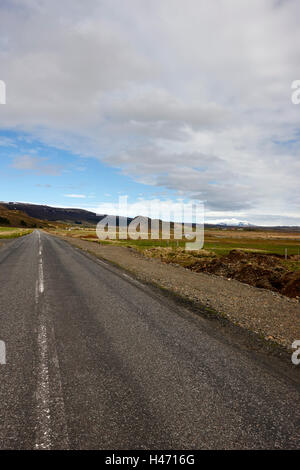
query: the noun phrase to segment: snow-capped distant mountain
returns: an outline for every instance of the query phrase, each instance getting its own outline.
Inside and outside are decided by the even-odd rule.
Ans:
[[[247,221],[243,221],[233,218],[230,219],[215,220],[207,221],[207,223],[212,224],[224,226],[231,226],[248,227],[255,226]]]

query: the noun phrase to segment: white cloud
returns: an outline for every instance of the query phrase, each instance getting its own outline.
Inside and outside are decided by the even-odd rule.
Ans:
[[[61,166],[57,165],[49,164],[47,162],[47,158],[41,157],[33,157],[30,155],[22,155],[14,158],[11,166],[17,170],[28,171],[41,175],[41,174],[48,175],[59,175],[61,172]]]
[[[80,194],[64,194],[64,197],[73,198],[77,198],[82,199],[86,198],[86,195]]]

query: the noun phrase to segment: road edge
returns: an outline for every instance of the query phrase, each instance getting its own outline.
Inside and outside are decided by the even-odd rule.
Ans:
[[[194,300],[184,296],[153,281],[146,280],[135,271],[130,269],[123,265],[97,254],[92,250],[86,249],[78,246],[72,243],[72,239],[47,232],[48,234],[68,243],[70,246],[79,251],[93,261],[102,260],[109,267],[116,268],[120,273],[114,272],[120,275],[124,273],[131,276],[143,286],[151,290],[153,294],[158,295],[166,300],[173,301],[176,306],[183,308],[191,313],[203,318],[211,323],[211,333],[218,337],[222,336],[222,340],[230,344],[239,350],[252,355],[257,362],[261,363],[277,376],[279,372],[294,382],[298,388],[300,385],[300,380],[299,367],[292,364],[291,359],[292,350],[287,349],[278,342],[270,340],[266,340],[263,336],[232,321],[223,314]],[[234,338],[234,344],[230,339]]]

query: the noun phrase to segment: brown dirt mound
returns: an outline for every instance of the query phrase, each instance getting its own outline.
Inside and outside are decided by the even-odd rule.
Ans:
[[[96,234],[88,234],[86,235],[80,235],[79,234],[80,238],[85,239],[93,239],[97,240],[98,239]]]
[[[190,268],[196,272],[207,272],[229,278],[235,279],[256,287],[269,289],[280,293],[289,297],[296,297],[300,296],[300,271],[291,272],[282,264],[280,255],[272,255],[253,253],[248,253],[241,250],[232,250],[228,255],[215,259],[211,259],[209,262],[202,260]]]
[[[288,273],[283,277],[283,281],[282,279],[284,285],[282,289],[281,288],[281,293],[289,297],[299,297],[300,295],[300,271],[292,273]]]
[[[215,253],[204,250],[192,253],[187,252],[183,249],[161,248],[150,248],[143,251],[143,254],[150,257],[159,257],[164,263],[177,264],[195,272],[204,272],[228,278],[237,280],[255,287],[267,289],[277,292],[286,296],[295,298],[300,297],[300,259],[295,255],[289,257],[290,262],[299,268],[297,271],[292,271],[289,265],[284,263],[284,256],[273,254],[269,254],[253,252],[249,252],[239,249],[231,250],[227,256],[217,257]]]

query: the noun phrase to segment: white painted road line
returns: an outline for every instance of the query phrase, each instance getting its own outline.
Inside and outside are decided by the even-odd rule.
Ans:
[[[40,294],[44,293],[44,283],[43,266],[42,261],[39,262],[38,277],[38,290]]]
[[[41,450],[51,450],[51,428],[50,405],[50,390],[49,381],[48,358],[47,335],[46,323],[43,313],[40,317],[40,320],[38,330],[38,354],[39,358],[37,382],[37,390],[36,394],[37,404],[37,428],[35,448]]]
[[[103,261],[98,259],[97,261],[99,261],[97,262],[103,265],[108,266],[108,263],[107,263]]]
[[[50,409],[50,390],[49,381],[48,358],[47,336],[46,319],[43,313],[43,309],[40,313],[39,299],[40,295],[44,293],[44,279],[42,259],[40,255],[41,251],[41,245],[40,234],[38,231],[39,245],[38,279],[36,285],[36,307],[39,320],[38,327],[38,335],[37,339],[38,345],[38,357],[39,361],[38,365],[37,386],[36,396],[37,402],[37,427],[35,449],[51,449],[51,432]]]
[[[49,371],[50,355],[52,365],[53,375],[51,383],[53,384],[51,391],[54,396],[55,406],[55,410],[61,424],[61,430],[60,443],[63,449],[69,449],[69,441],[66,420],[65,409],[63,397],[59,362],[55,345],[54,328],[50,318],[46,314],[46,307],[43,294],[45,290],[44,279],[41,238],[38,232],[39,240],[38,279],[36,283],[35,299],[36,303],[36,310],[38,317],[38,335],[37,339],[38,347],[38,367],[36,396],[37,404],[37,425],[36,432],[35,449],[40,450],[50,450],[52,447],[52,425],[50,405],[50,376]],[[51,355],[49,349],[49,342],[50,338],[52,346]],[[47,332],[47,323],[49,330]],[[53,386],[56,390],[52,390]]]
[[[40,234],[38,231],[39,245],[39,261],[38,276],[38,280],[39,292],[41,295],[44,291],[44,280],[43,269],[42,250],[42,246]]]
[[[143,284],[138,281],[130,276],[124,273],[123,274],[124,278],[125,277],[136,284],[137,285],[141,287],[144,287]]]
[[[36,305],[37,305],[39,297],[39,284],[38,280],[36,280],[35,293],[35,301]]]

